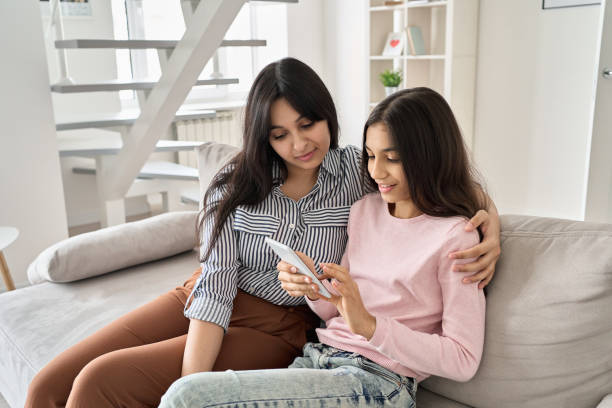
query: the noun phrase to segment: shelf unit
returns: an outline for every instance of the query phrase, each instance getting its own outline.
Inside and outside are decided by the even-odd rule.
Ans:
[[[444,96],[453,110],[461,128],[467,144],[471,148],[473,136],[475,79],[477,43],[478,12],[479,0],[456,0],[414,1],[406,0],[400,5],[385,6],[383,0],[366,0],[368,11],[369,48],[367,53],[368,57],[368,103],[370,110],[385,97],[385,90],[378,77],[381,72],[387,69],[402,70],[403,80],[399,88],[410,88],[418,86],[428,86]],[[409,26],[420,26],[427,55],[406,55],[409,46],[404,49],[404,55],[393,57],[381,55],[388,33],[404,31]]]

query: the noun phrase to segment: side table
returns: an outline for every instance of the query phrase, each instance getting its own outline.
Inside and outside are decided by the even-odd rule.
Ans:
[[[0,227],[0,273],[7,289],[8,290],[14,290],[15,286],[9,270],[9,269],[2,251],[15,241],[19,235],[19,231],[13,227]]]

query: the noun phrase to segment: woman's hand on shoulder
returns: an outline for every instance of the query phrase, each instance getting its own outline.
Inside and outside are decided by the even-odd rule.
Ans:
[[[473,274],[464,278],[462,283],[467,283],[480,282],[478,286],[481,289],[488,285],[495,273],[495,267],[501,253],[500,238],[500,233],[501,227],[499,217],[494,207],[491,213],[484,210],[478,211],[466,226],[465,231],[472,231],[479,227],[483,235],[483,240],[477,245],[470,249],[449,254],[449,257],[453,259],[462,259],[477,258],[474,262],[454,266],[453,270],[457,272],[465,272]]]
[[[278,278],[281,283],[281,286],[290,296],[295,297],[307,296],[311,300],[316,300],[319,298],[317,285],[313,283],[311,278],[303,275],[298,272],[296,267],[284,261],[282,261],[277,264],[277,268],[279,272]],[[316,276],[317,274],[314,267],[314,261],[306,255],[298,251],[295,252]]]

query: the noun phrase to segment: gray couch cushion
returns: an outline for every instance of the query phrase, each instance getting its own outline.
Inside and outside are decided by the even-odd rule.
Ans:
[[[567,407],[578,408],[595,407],[612,389],[612,263],[612,225],[520,216],[502,216],[502,255],[497,268],[497,272],[488,290],[485,347],[480,369],[471,381],[463,384],[432,377],[425,381],[422,386],[448,398],[476,407],[527,407],[550,408]]]
[[[28,384],[38,370],[59,353],[115,319],[183,283],[198,268],[197,251],[190,251],[172,257],[93,278],[71,283],[44,283],[0,294],[0,391],[11,407],[23,407]]]

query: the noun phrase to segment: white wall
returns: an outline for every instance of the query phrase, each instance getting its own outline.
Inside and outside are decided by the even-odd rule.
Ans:
[[[340,145],[361,144],[361,132],[367,116],[366,90],[364,85],[368,76],[364,45],[366,38],[366,8],[362,0],[308,0],[287,6],[288,14],[288,55],[300,59],[311,66],[321,77],[332,94],[338,113],[340,128]]]
[[[323,21],[324,9],[325,5],[323,0],[309,0],[287,5],[287,38],[288,56],[297,58],[307,64],[317,72],[327,84],[325,68],[324,64],[325,60],[325,26]]]
[[[51,244],[67,237],[67,224],[51,101],[40,14],[37,0],[11,2],[0,2],[0,45],[3,61],[0,65],[0,76],[3,80],[3,89],[0,95],[0,121],[2,128],[0,135],[0,225],[16,227],[21,231],[17,241],[4,251],[11,272],[17,286],[24,285],[27,281],[26,268],[39,252]]]
[[[61,158],[61,164],[68,221],[69,227],[99,222],[99,210],[97,198],[97,189],[94,176],[73,174],[72,168],[83,164],[92,163],[94,159],[70,158]],[[81,49],[67,51],[69,76],[78,83],[115,79],[117,75],[115,50]],[[121,108],[118,92],[98,92],[96,93],[52,94],[55,116],[60,119],[77,115],[118,112]],[[92,16],[67,16],[63,17],[65,38],[95,38],[108,39],[114,37],[111,2],[107,0],[90,0]],[[44,38],[49,68],[49,76],[51,83],[57,82],[60,76],[57,61],[58,55],[54,45],[54,34]],[[132,215],[149,211],[149,207],[143,198],[126,199],[126,213]],[[87,129],[64,132],[59,132],[59,137],[66,136],[70,137],[108,135],[108,130]],[[49,21],[48,17],[43,17],[45,31]]]
[[[480,0],[480,6],[474,152],[477,165],[487,180],[489,191],[501,213],[514,213],[577,219],[582,219],[583,196],[594,77],[600,6],[594,6],[541,10],[541,1],[527,0],[502,1]]]
[[[367,51],[368,35],[368,15],[369,11],[366,0],[334,0],[325,2],[324,19],[326,28],[325,47],[325,67],[326,77],[335,100],[339,118],[341,133],[340,145],[345,145],[349,144],[361,146],[363,126],[368,116],[368,96],[366,87],[369,82],[369,67]]]

